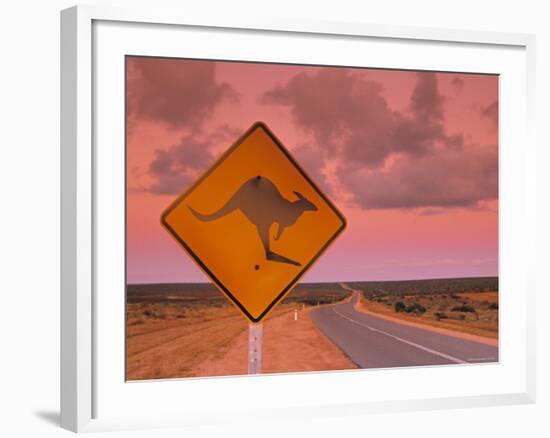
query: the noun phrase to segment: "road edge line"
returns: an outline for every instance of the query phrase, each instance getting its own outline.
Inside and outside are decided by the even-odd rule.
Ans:
[[[373,331],[389,337],[406,344],[427,352],[447,359],[455,363],[464,364],[469,364],[469,362],[459,358],[429,348],[417,343],[413,342],[376,328],[367,325],[348,317],[337,311],[335,307],[332,310],[338,315],[343,318],[348,320],[351,322]]]

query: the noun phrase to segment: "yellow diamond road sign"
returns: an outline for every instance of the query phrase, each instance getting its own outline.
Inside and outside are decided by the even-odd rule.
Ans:
[[[265,124],[258,122],[250,128],[187,190],[178,197],[162,214],[161,223],[213,282],[242,312],[252,323],[260,322],[291,290],[305,273],[344,229],[346,225],[345,218],[315,184]]]

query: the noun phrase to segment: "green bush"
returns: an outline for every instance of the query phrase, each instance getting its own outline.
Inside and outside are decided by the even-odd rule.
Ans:
[[[142,314],[145,316],[151,318],[156,318],[156,313],[153,311],[149,309],[147,309],[142,312]]]
[[[142,313],[145,317],[155,319],[166,319],[166,315],[163,313],[161,313],[148,309],[144,310],[143,309]]]
[[[405,312],[408,313],[417,313],[422,314],[426,312],[426,308],[420,304],[419,303],[415,303],[411,305],[407,307],[406,306]]]
[[[396,312],[400,312],[405,310],[406,308],[405,304],[401,301],[399,301],[395,303],[394,307],[394,311]]]
[[[463,312],[476,313],[476,310],[471,306],[463,304],[463,305],[453,307],[451,310],[451,311],[456,312]]]

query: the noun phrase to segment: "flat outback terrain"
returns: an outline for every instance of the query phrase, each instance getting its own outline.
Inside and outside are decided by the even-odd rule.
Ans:
[[[174,285],[129,285],[127,294],[127,380],[136,380],[247,374],[248,323],[237,309],[211,284],[178,284]],[[309,316],[310,310],[315,307],[340,302],[350,297],[351,293],[336,284],[314,284],[298,286],[270,315],[264,324],[263,359],[263,373],[348,369],[356,367],[338,348],[322,335]]]
[[[400,282],[370,283],[350,283],[349,288],[362,292],[360,299],[356,306],[357,310],[372,312],[410,322],[424,324],[435,327],[498,340],[498,280],[491,278],[473,278],[471,279],[456,279],[442,280],[427,280]]]
[[[264,323],[263,358],[263,373],[339,370],[373,366],[404,366],[418,364],[440,363],[437,356],[419,358],[415,351],[408,351],[401,343],[387,344],[390,340],[382,330],[368,330],[366,334],[357,329],[360,314],[371,315],[376,321],[391,320],[393,325],[382,327],[399,327],[399,332],[424,339],[423,333],[451,340],[449,348],[470,353],[478,350],[477,345],[490,345],[496,347],[498,339],[498,282],[496,278],[474,278],[388,282],[359,282],[300,284],[270,315]],[[247,374],[248,323],[237,309],[211,284],[156,284],[152,285],[129,285],[127,289],[127,380],[138,380]],[[366,339],[374,332],[385,334],[375,356],[367,347],[377,345],[378,339]],[[499,353],[484,354],[482,359],[493,362]],[[458,343],[474,341],[470,346]],[[439,354],[444,357],[457,358],[447,354]],[[473,357],[463,362],[476,362]],[[459,337],[465,337],[470,341],[460,341]]]

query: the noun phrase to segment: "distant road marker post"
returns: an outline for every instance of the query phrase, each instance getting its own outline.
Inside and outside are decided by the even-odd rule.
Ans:
[[[241,312],[249,322],[249,374],[260,374],[262,367],[262,345],[263,329],[261,323],[274,308],[282,300],[342,232],[346,225],[345,217],[311,179],[267,126],[261,122],[256,122],[200,177],[185,191],[175,199],[161,215],[161,224],[216,286]]]

